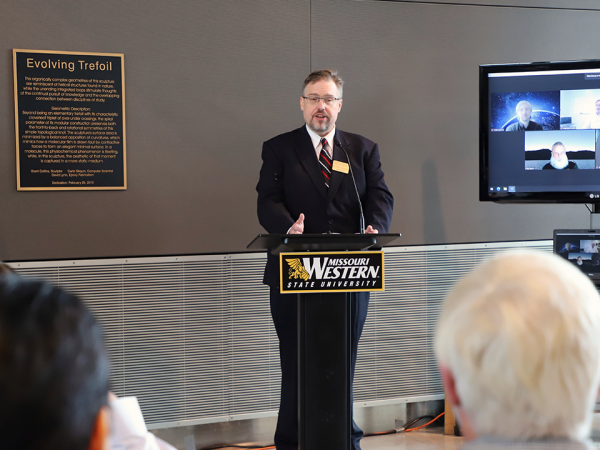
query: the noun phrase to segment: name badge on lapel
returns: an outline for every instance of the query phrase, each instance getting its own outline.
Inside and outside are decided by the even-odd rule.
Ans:
[[[345,174],[349,173],[349,165],[346,163],[339,161],[335,160],[334,159],[332,168],[334,171],[341,172]]]

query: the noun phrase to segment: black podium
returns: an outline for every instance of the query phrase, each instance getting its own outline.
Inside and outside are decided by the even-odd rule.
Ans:
[[[268,250],[275,255],[280,255],[281,292],[298,295],[298,374],[299,410],[298,414],[299,446],[300,450],[349,450],[350,445],[352,403],[351,388],[351,329],[350,325],[351,299],[354,292],[384,290],[383,253],[366,250],[378,250],[396,240],[401,234],[305,234],[301,235],[258,235],[246,248],[254,250]]]

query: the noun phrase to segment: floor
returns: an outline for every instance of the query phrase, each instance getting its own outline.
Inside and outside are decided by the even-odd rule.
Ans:
[[[361,442],[362,450],[458,450],[463,445],[464,439],[453,435],[444,435],[442,426],[431,426],[430,427],[406,433],[399,433],[365,437]],[[591,437],[595,446],[600,449],[600,412],[594,414]],[[202,449],[208,446],[195,445],[194,447],[187,447],[178,439],[169,439],[174,437],[167,435],[160,436],[169,442],[179,450],[186,450],[190,448]],[[269,434],[269,441],[263,441],[260,445],[272,445],[271,434]],[[221,450],[239,450],[239,447],[220,447]],[[242,445],[252,447],[252,443],[237,444]],[[207,447],[216,448],[212,445]]]
[[[443,434],[443,427],[430,427],[430,428],[404,433],[400,433],[365,437],[361,442],[362,450],[459,450],[463,443],[465,438]],[[600,414],[596,413],[594,417],[594,425],[592,434],[592,438],[596,447],[600,448]]]
[[[433,427],[427,429],[414,431],[406,433],[399,433],[376,436],[371,436],[363,438],[361,442],[362,450],[458,450],[461,446],[463,442],[463,437],[447,436],[443,434],[443,427]],[[239,450],[239,448],[227,447],[220,450]],[[267,448],[274,449],[274,447],[268,447]]]
[[[425,430],[419,430],[406,433],[399,433],[387,435],[366,437],[361,442],[362,450],[456,450],[460,448],[463,443],[463,437],[449,436],[443,434],[443,427],[433,427]]]
[[[361,441],[362,450],[458,450],[462,445],[465,440],[461,437],[443,435],[443,427],[432,427],[407,433],[401,433],[378,436],[373,436],[365,438]],[[591,437],[595,447],[600,448],[600,412],[595,412],[593,419],[593,423]]]

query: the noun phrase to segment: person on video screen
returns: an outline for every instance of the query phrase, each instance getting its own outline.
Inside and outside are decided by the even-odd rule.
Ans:
[[[552,155],[549,162],[543,168],[543,170],[549,170],[557,169],[555,170],[572,169],[579,169],[576,163],[572,161],[569,161],[566,152],[566,148],[562,142],[556,142],[552,147]]]
[[[527,100],[522,100],[517,104],[516,108],[516,112],[518,117],[518,121],[510,125],[506,129],[506,131],[538,131],[543,130],[543,127],[539,124],[531,120],[532,108],[531,104]]]
[[[579,250],[579,247],[576,245],[569,242],[567,242],[563,248],[558,252],[561,253],[567,253],[577,251]]]
[[[595,115],[594,115],[582,125],[583,130],[584,129],[600,129],[600,99],[598,99],[595,103]]]

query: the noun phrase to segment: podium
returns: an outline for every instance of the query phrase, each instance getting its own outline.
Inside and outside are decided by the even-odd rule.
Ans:
[[[380,249],[398,239],[401,234],[303,234],[299,235],[258,235],[246,248],[253,250],[267,250],[280,258],[281,292],[298,296],[298,406],[299,450],[347,450],[351,448],[352,412],[351,359],[351,300],[355,292],[367,292],[384,289],[383,255]]]

